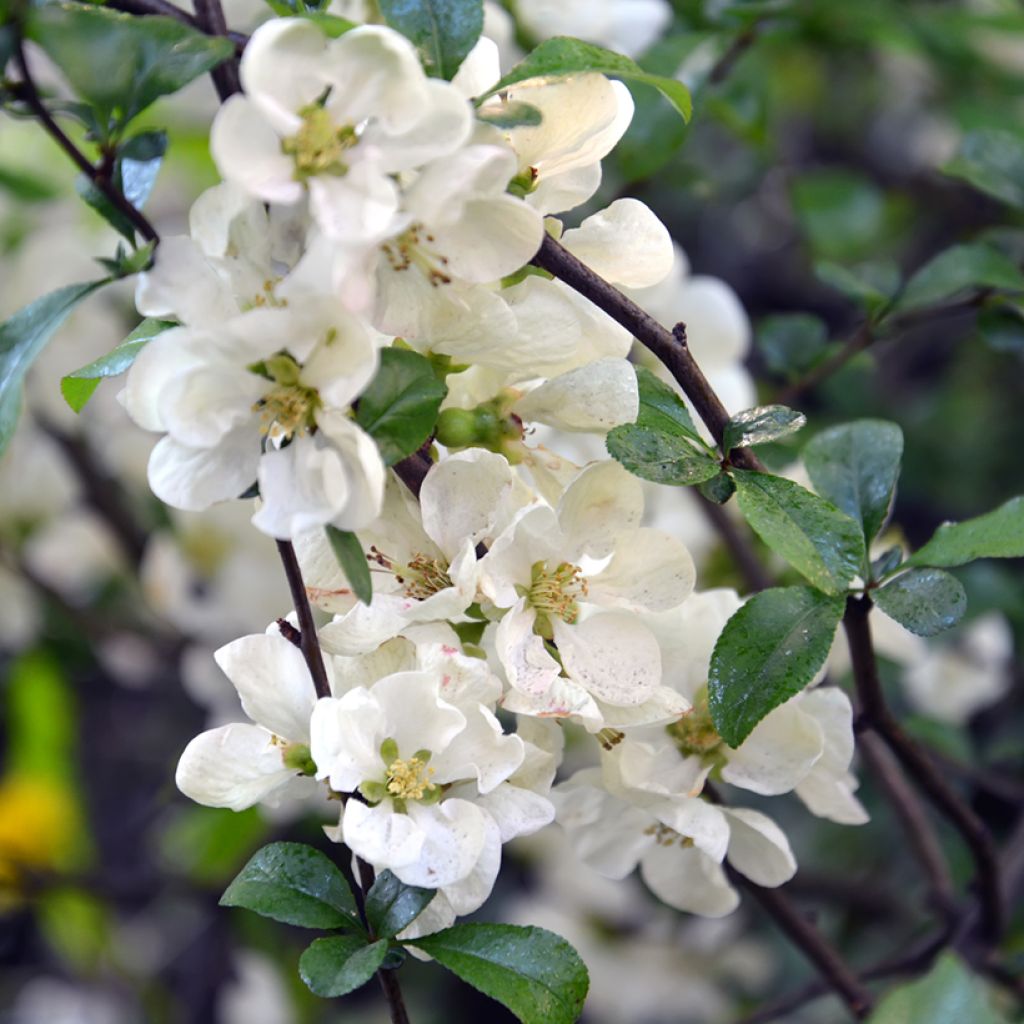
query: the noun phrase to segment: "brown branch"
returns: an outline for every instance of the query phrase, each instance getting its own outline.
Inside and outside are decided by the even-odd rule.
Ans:
[[[722,506],[710,501],[697,494],[700,509],[716,531],[735,561],[741,575],[751,592],[755,592],[773,587],[774,581],[762,564],[752,544],[749,530],[732,519]]]
[[[248,42],[249,37],[243,33],[233,31],[213,32],[203,25],[197,17],[165,0],[106,0],[105,6],[126,13],[138,16],[159,16],[171,18],[207,35],[224,35],[234,43],[237,55],[241,54]]]
[[[284,568],[293,602],[299,620],[300,644],[318,698],[331,697],[331,692],[313,618],[312,612],[296,555],[291,541],[277,539],[276,544]]]
[[[15,42],[14,57],[22,78],[20,94],[23,100],[53,138],[78,167],[132,225],[146,241],[156,243],[160,240],[157,233],[146,217],[114,185],[108,173],[93,165],[63,131],[41,101],[37,87],[29,70],[21,40]]]
[[[991,835],[974,812],[945,781],[934,764],[905,732],[888,708],[881,685],[871,639],[869,616],[872,605],[869,597],[851,597],[847,601],[843,624],[848,640],[854,677],[862,707],[860,721],[880,735],[907,772],[934,805],[954,826],[970,850],[976,866],[976,881],[982,906],[982,926],[989,939],[996,941],[1003,932],[1005,914],[998,859]]]
[[[392,1024],[409,1024],[408,1014],[395,970],[379,969],[376,974],[389,1008]],[[359,885],[353,888],[359,915],[371,939],[375,937],[365,912],[365,898],[376,879],[373,867],[361,858],[356,857]]]
[[[755,23],[742,31],[738,34],[712,67],[705,80],[707,84],[714,85],[719,84],[729,76],[740,59],[757,39],[759,26]]]
[[[207,34],[227,37],[229,33],[220,0],[194,0],[196,15],[200,26]],[[221,102],[233,95],[242,91],[240,82],[237,58],[232,58],[210,70],[210,74]]]

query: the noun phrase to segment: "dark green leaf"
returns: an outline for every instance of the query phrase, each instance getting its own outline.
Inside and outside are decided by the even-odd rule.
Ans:
[[[815,586],[826,593],[834,595],[845,593],[851,580],[861,567],[864,553],[864,542],[860,526],[833,505],[789,480],[763,473],[733,469],[732,474],[737,486],[739,508],[748,522],[769,547],[779,554]]]
[[[538,108],[522,102],[510,102],[492,110],[482,109],[477,112],[478,119],[486,122],[498,128],[504,129],[525,126],[536,126],[542,122],[542,114]]]
[[[961,565],[979,558],[1008,558],[1024,556],[1024,496],[1017,496],[990,513],[959,523],[944,523],[924,546],[907,560],[907,565],[948,567]]]
[[[689,91],[682,83],[672,78],[647,73],[630,58],[571,37],[555,37],[544,41],[483,95],[483,99],[519,82],[538,77],[556,77],[588,72],[596,72],[652,86],[662,93],[687,122],[692,114],[692,103]]]
[[[372,600],[372,582],[368,561],[358,537],[354,533],[341,530],[328,524],[326,530],[328,539],[335,556],[357,598],[365,604],[370,604]]]
[[[0,326],[0,454],[6,447],[14,431],[20,410],[22,384],[25,376],[34,361],[77,303],[106,283],[106,279],[100,281],[66,286],[46,295],[20,310]]]
[[[936,256],[912,276],[897,302],[897,308],[904,311],[940,303],[973,289],[989,288],[1016,291],[1024,291],[1024,275],[1011,259],[991,246],[984,244],[955,245]]]
[[[1024,142],[1019,135],[997,129],[980,129],[966,134],[955,157],[941,169],[948,175],[965,180],[975,187],[1017,208],[1024,208]]]
[[[315,995],[327,998],[339,997],[359,988],[371,979],[383,962],[388,951],[388,940],[381,940],[368,945],[360,936],[344,935],[316,939],[302,954],[299,964],[299,972],[303,981]]]
[[[27,35],[47,52],[68,80],[75,92],[100,110],[103,118],[112,116],[123,125],[160,97],[174,92],[235,54],[232,42],[225,38],[208,36],[170,18],[158,16],[137,17],[86,4],[60,3],[31,7],[27,23]]]
[[[483,29],[483,0],[379,0],[380,11],[388,25],[405,35],[418,48],[426,71],[436,77],[451,79],[479,38]]]
[[[158,174],[167,146],[167,136],[165,131],[150,131],[134,136],[120,147],[118,161],[122,191],[128,202],[138,209],[142,209],[149,196]]]
[[[757,342],[768,368],[775,373],[792,378],[811,367],[824,351],[828,338],[826,325],[821,319],[810,314],[797,313],[766,317],[758,323]]]
[[[955,577],[939,569],[911,569],[872,593],[873,600],[883,612],[912,632],[924,636],[931,636],[950,628],[961,620],[966,610],[967,598],[963,587]]]
[[[1007,353],[1024,354],[1024,307],[1017,303],[1003,302],[982,309],[977,318],[977,330],[979,335],[992,350]]]
[[[892,990],[883,997],[867,1024],[1006,1024],[1006,1019],[992,1009],[981,979],[970,971],[959,958],[948,952],[943,954],[926,976]]]
[[[331,13],[318,11],[301,11],[298,16],[310,21],[317,25],[325,35],[331,38],[338,38],[354,28],[358,27],[357,23]]]
[[[808,237],[813,251],[828,259],[847,260],[861,258],[873,248],[884,228],[886,211],[885,195],[880,188],[866,177],[846,170],[825,169],[807,172],[795,180],[792,186],[792,204],[798,219]]]
[[[639,411],[636,424],[643,427],[648,427],[662,433],[689,437],[700,444],[704,444],[684,401],[674,389],[645,367],[636,366],[635,371],[638,383],[639,401]]]
[[[408,885],[402,882],[388,869],[377,876],[366,898],[366,914],[373,933],[379,937],[389,938],[397,934],[414,921],[436,895],[437,891]]]
[[[866,419],[836,426],[820,433],[805,446],[803,453],[805,466],[816,491],[853,519],[862,523],[868,542],[876,536],[887,516],[899,475],[903,448],[903,435],[899,426],[887,421]]]
[[[92,180],[84,174],[79,174],[75,180],[75,189],[80,198],[104,218],[115,230],[129,241],[134,242],[134,226],[125,214],[108,198],[106,194],[96,187]]]
[[[586,966],[571,945],[559,936],[540,928],[497,924],[459,924],[437,933],[410,941],[470,985],[504,1005],[524,1024],[573,1024],[581,1014],[589,982]]]
[[[876,579],[886,576],[897,568],[903,560],[903,550],[898,546],[893,546],[885,551],[877,558],[871,562],[872,577]]]
[[[845,607],[842,596],[829,597],[814,589],[802,586],[766,590],[752,596],[728,621],[714,648],[709,673],[709,707],[717,731],[730,746],[737,748],[767,714],[802,690],[813,678],[824,663]]]
[[[429,361],[423,356],[407,349],[389,348],[381,351],[381,363],[377,374],[359,400],[356,421],[376,441],[386,465],[392,465],[418,449],[429,437],[435,425],[439,408],[447,393],[447,388],[437,377]]]
[[[815,272],[820,279],[856,302],[864,305],[872,314],[889,303],[901,284],[898,266],[889,262],[871,262],[849,267],[826,261],[815,263]]]
[[[705,498],[717,504],[723,504],[728,501],[736,491],[736,485],[730,476],[725,472],[721,472],[719,475],[699,484],[698,489]]]
[[[344,876],[326,855],[312,847],[301,843],[277,842],[264,847],[253,856],[221,897],[220,905],[246,908],[271,919],[303,927],[327,929],[342,928],[361,930],[354,899]]]
[[[173,322],[147,318],[108,354],[64,377],[61,382],[61,391],[66,401],[75,412],[80,412],[98,386],[101,379],[118,375],[129,369],[140,351],[156,336],[168,328],[176,326]]]
[[[683,436],[663,433],[653,428],[634,425],[624,425],[613,428],[605,440],[608,452],[628,470],[640,478],[663,484],[690,485],[701,483],[718,475],[721,468],[717,460],[696,447]]]
[[[725,451],[774,441],[800,430],[806,423],[806,417],[801,413],[783,405],[767,405],[749,409],[732,416],[724,428],[723,447]]]

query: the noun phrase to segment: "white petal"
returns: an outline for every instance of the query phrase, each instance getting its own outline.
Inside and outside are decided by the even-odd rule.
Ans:
[[[301,109],[316,101],[327,88],[322,69],[325,46],[324,36],[313,23],[299,18],[273,19],[261,25],[248,40],[240,65],[240,73],[243,89],[278,126],[285,129]]]
[[[385,768],[380,753],[380,745],[388,735],[388,724],[385,712],[376,697],[363,686],[349,691],[339,698],[323,698],[316,702],[310,721],[310,745],[312,757],[317,766],[317,779],[329,779],[331,787],[338,792],[353,792],[363,781],[381,781]]]
[[[673,845],[654,846],[644,857],[641,863],[641,876],[653,893],[670,906],[707,917],[723,917],[733,912],[739,904],[739,896],[729,883],[720,864],[696,848]]]
[[[509,784],[502,784],[491,792],[477,799],[476,803],[491,815],[498,824],[502,843],[522,835],[531,835],[552,822],[555,815],[554,807],[550,800],[533,791]]]
[[[565,536],[572,539],[578,551],[595,558],[601,558],[613,553],[616,537],[622,532],[639,525],[644,505],[642,484],[617,462],[606,460],[591,465],[576,478],[563,495],[558,512],[559,523]]]
[[[424,837],[423,846],[417,861],[394,870],[405,884],[435,888],[452,885],[468,877],[485,851],[490,830],[495,825],[481,809],[471,802],[460,799],[448,799],[439,804],[426,806],[416,803],[409,803],[408,814]]]
[[[255,478],[259,460],[258,445],[251,431],[244,428],[228,434],[216,448],[190,448],[180,444],[169,436],[163,438],[154,448],[148,464],[148,480],[153,493],[168,505],[185,510],[202,510],[217,502],[236,498],[251,486]]]
[[[138,277],[135,295],[136,308],[144,316],[161,318],[176,317],[185,325],[215,325],[240,312],[238,301],[192,238],[171,236],[163,239],[154,256],[154,265]]]
[[[785,834],[770,818],[758,812],[747,809],[725,808],[724,812],[729,818],[731,834],[727,859],[737,870],[756,884],[766,887],[777,887],[793,877],[797,866]]]
[[[310,715],[316,702],[316,694],[304,657],[299,649],[279,635],[258,634],[240,638],[220,648],[214,655],[218,665],[238,691],[244,711],[255,722],[284,740],[292,742],[309,742]]]
[[[444,887],[443,894],[455,913],[460,916],[472,913],[481,907],[491,894],[500,868],[502,837],[497,825],[485,815],[485,828],[484,845],[472,870],[466,877],[455,883]]]
[[[425,749],[438,753],[443,752],[467,724],[467,719],[461,711],[439,698],[439,680],[435,674],[423,672],[401,672],[384,678],[375,683],[371,692],[387,713],[387,736],[397,741],[400,757],[409,758],[418,750]]]
[[[310,208],[315,222],[328,238],[352,247],[374,244],[384,238],[396,227],[399,204],[398,192],[393,182],[382,171],[378,165],[368,162],[361,162],[352,166],[344,176],[319,175],[309,180]]]
[[[587,599],[595,603],[660,612],[680,605],[692,592],[697,576],[692,556],[678,540],[658,530],[642,528],[622,535],[617,540],[613,557],[601,572],[589,577]]]
[[[161,409],[161,397],[165,389],[178,375],[205,363],[202,348],[205,337],[185,328],[170,328],[149,342],[139,353],[129,371],[122,399],[129,416],[142,428],[153,431],[163,431],[167,429]]]
[[[637,380],[632,364],[623,359],[608,358],[596,361],[552,378],[526,394],[516,405],[516,413],[526,421],[537,421],[566,431],[604,433],[619,425],[634,423],[640,410]]]
[[[496,652],[512,687],[534,697],[544,697],[562,672],[558,664],[545,649],[543,639],[532,631],[537,613],[525,605],[525,599],[521,599],[502,619],[498,627],[495,638]]]
[[[525,752],[523,741],[514,734],[504,735],[501,724],[491,712],[481,705],[465,707],[467,725],[445,748],[435,753],[429,765],[434,769],[436,782],[441,785],[468,779],[474,779],[481,794],[489,793],[511,776],[522,764]]]
[[[668,231],[655,214],[642,202],[631,198],[623,198],[616,201],[604,210],[584,220],[580,227],[565,232],[561,243],[599,275],[614,283],[632,288],[646,287],[656,284],[667,276],[674,262],[673,245]]]
[[[800,710],[798,702],[791,701],[772,712],[759,723],[740,747],[728,753],[729,760],[722,770],[722,778],[730,783],[764,795],[776,795],[791,791],[809,772],[822,755],[824,748],[824,738],[821,728],[813,718]]]
[[[730,845],[730,825],[721,809],[697,797],[679,800],[663,801],[651,809],[658,819],[683,836],[692,839],[694,846],[716,862],[723,860]]]
[[[601,700],[614,705],[634,707],[642,704],[651,697],[661,682],[661,654],[656,640],[647,627],[634,616],[625,612],[610,611],[597,613],[577,625],[569,625],[557,619],[554,623],[555,640],[567,675]]]
[[[175,780],[179,790],[198,803],[240,811],[252,806],[295,777],[295,771],[284,766],[280,747],[265,729],[245,724],[232,724],[200,734],[188,744],[178,763]]]
[[[344,507],[337,511],[331,522],[339,529],[353,531],[368,526],[380,513],[383,501],[386,473],[378,448],[371,438],[346,415],[336,410],[318,412],[317,421],[320,432],[342,459],[349,482],[348,496]]]
[[[372,808],[356,800],[347,800],[342,818],[342,834],[344,842],[354,854],[370,863],[379,871],[387,868],[398,874],[400,870],[415,864],[422,854],[426,837],[410,816],[394,812],[389,800]]]

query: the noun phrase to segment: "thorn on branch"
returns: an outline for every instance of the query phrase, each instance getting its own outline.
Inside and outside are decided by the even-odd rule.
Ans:
[[[276,624],[282,636],[289,642],[301,649],[302,647],[302,633],[285,618],[280,617],[276,620]]]

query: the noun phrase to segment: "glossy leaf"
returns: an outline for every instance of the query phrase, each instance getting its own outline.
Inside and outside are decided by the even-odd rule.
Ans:
[[[65,376],[61,381],[61,392],[68,404],[76,413],[81,411],[98,386],[101,379],[118,375],[128,370],[141,350],[155,337],[168,328],[176,326],[173,322],[147,318],[108,354]]]
[[[139,17],[88,4],[59,3],[30,8],[26,34],[52,57],[78,95],[96,107],[104,118],[111,117],[124,125],[161,96],[173,93],[234,55],[234,44],[228,39],[202,34],[177,20],[160,16]]]
[[[366,897],[366,914],[373,933],[378,937],[389,938],[397,934],[414,921],[436,895],[437,891],[408,885],[402,882],[388,869],[377,876]]]
[[[796,432],[806,425],[806,415],[783,405],[766,405],[749,409],[732,416],[724,428],[723,447],[726,451],[741,447],[747,447],[774,441]]]
[[[949,567],[965,564],[979,558],[1003,558],[1024,557],[1024,495],[1011,499],[998,508],[981,516],[958,523],[943,523],[927,543],[907,560],[907,565]]]
[[[425,68],[428,74],[450,80],[481,35],[483,28],[483,0],[379,0],[379,8],[387,24],[407,37],[418,48]]]
[[[369,944],[361,936],[341,935],[317,939],[303,953],[299,962],[299,972],[303,981],[314,994],[326,998],[334,998],[352,992],[371,980],[387,955],[389,945],[386,939]]]
[[[979,243],[953,246],[936,256],[912,276],[897,302],[897,307],[901,312],[941,303],[971,290],[985,288],[1024,291],[1024,274],[1010,258],[989,245]]]
[[[939,569],[911,569],[871,593],[874,603],[890,617],[915,634],[931,636],[950,628],[960,621],[966,611],[967,597],[963,587],[955,577]]]
[[[278,921],[303,927],[327,929],[342,928],[361,930],[354,899],[344,876],[326,855],[312,847],[301,843],[279,842],[267,845],[255,853],[219,900],[222,906],[242,907]]]
[[[845,608],[845,600],[840,596],[830,597],[813,588],[800,586],[765,590],[754,595],[730,618],[718,639],[712,655],[708,684],[709,708],[717,731],[730,746],[737,747],[767,714],[802,690],[814,677],[824,663]]]
[[[810,314],[799,313],[766,317],[759,322],[757,330],[757,344],[769,369],[780,375],[793,378],[810,368],[824,352],[828,339],[827,329],[823,320]]]
[[[853,519],[863,524],[864,533],[868,541],[875,537],[886,519],[899,476],[903,447],[903,435],[899,426],[887,421],[866,419],[840,425],[821,432],[806,445],[803,452],[805,466],[816,491]]]
[[[663,433],[655,429],[634,424],[615,427],[607,436],[606,445],[608,452],[630,472],[643,479],[659,483],[675,485],[692,485],[702,483],[718,475],[721,468],[718,461],[680,435]]]
[[[887,549],[877,558],[871,561],[871,569],[873,578],[877,579],[885,576],[896,569],[902,563],[904,555],[903,550],[898,546],[894,546]]]
[[[723,504],[728,501],[736,491],[736,485],[727,472],[721,472],[716,476],[698,485],[698,489],[705,498],[716,504]]]
[[[861,567],[864,553],[864,542],[860,526],[832,504],[787,479],[748,470],[731,470],[737,486],[739,507],[746,520],[770,548],[780,555],[816,587],[828,594],[842,594]]]
[[[704,446],[703,441],[684,401],[674,389],[645,367],[636,366],[635,371],[638,383],[639,409],[636,425],[649,427],[663,433],[689,437]]]
[[[20,411],[22,385],[26,374],[34,361],[72,310],[80,301],[106,283],[105,279],[100,281],[66,286],[42,297],[20,310],[0,326],[0,454],[5,449],[13,434]]]
[[[1018,134],[996,129],[980,129],[966,134],[961,142],[958,152],[941,170],[946,174],[966,181],[973,186],[1019,209],[1024,209],[1024,140]]]
[[[538,77],[555,77],[588,72],[598,72],[609,76],[652,86],[665,96],[686,122],[692,114],[692,101],[687,87],[673,78],[655,75],[645,71],[630,58],[574,38],[560,36],[545,40],[483,95],[483,99],[519,82]]]
[[[946,952],[937,961],[927,975],[890,991],[881,1000],[867,1024],[1006,1024],[1006,1019],[993,1010],[982,982],[954,953]]]
[[[376,441],[386,465],[392,465],[418,449],[429,437],[436,422],[439,409],[448,389],[437,377],[430,363],[424,356],[406,349],[388,348],[381,352],[380,369],[358,402],[356,421]]]
[[[468,924],[456,925],[443,931],[407,942],[427,953],[470,985],[504,1005],[524,1024],[573,1024],[581,1014],[589,983],[587,969],[575,949],[562,938],[541,928],[498,924]]]
[[[372,581],[368,561],[358,537],[354,533],[341,530],[328,524],[326,528],[327,537],[336,558],[357,598],[365,604],[370,604],[372,600]]]

